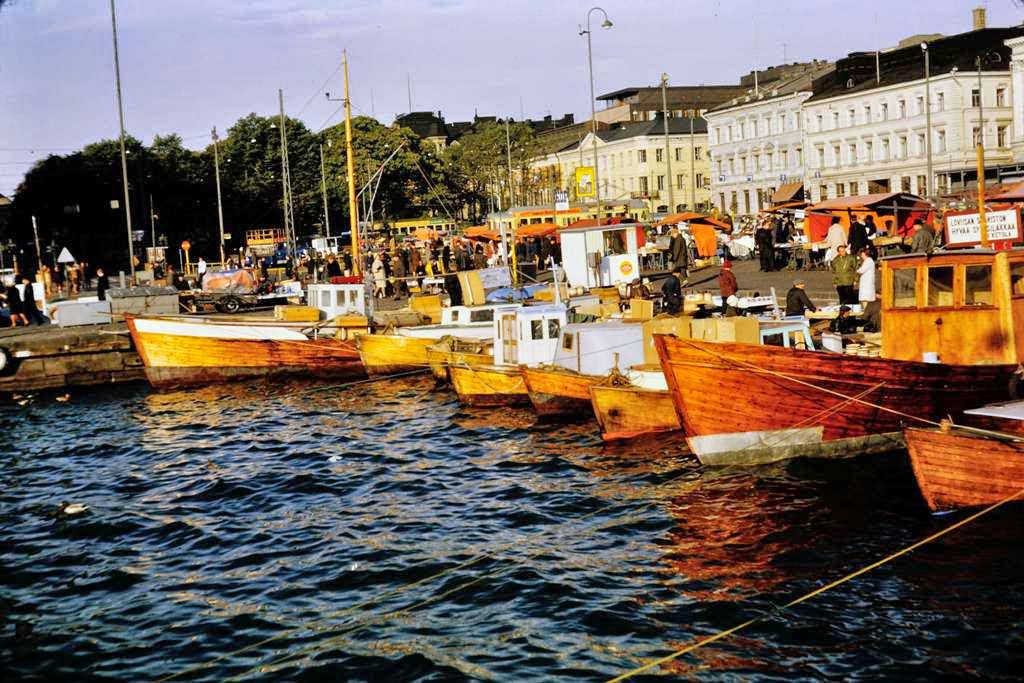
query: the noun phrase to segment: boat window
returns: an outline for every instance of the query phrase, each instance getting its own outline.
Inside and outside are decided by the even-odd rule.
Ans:
[[[965,305],[992,305],[992,267],[988,265],[970,265],[965,267]]]
[[[949,266],[928,267],[927,306],[932,307],[953,307],[953,274],[954,268]]]
[[[470,322],[489,322],[493,321],[494,310],[491,309],[470,310]]]
[[[543,324],[543,320],[532,320],[531,323],[531,338],[534,340],[540,340],[544,338],[543,334],[544,328]]]
[[[892,305],[896,308],[912,308],[916,306],[916,268],[899,268],[893,270],[893,300]]]
[[[562,345],[565,350],[570,351],[573,349],[574,343],[574,334],[566,332],[568,333],[563,334],[563,341]]]
[[[1024,296],[1024,262],[1016,262],[1014,263],[1010,263],[1010,270],[1011,290],[1013,296]]]
[[[557,319],[550,319],[547,321],[548,325],[548,339],[557,339],[560,333],[560,321]]]
[[[320,291],[320,308],[331,308],[331,300],[330,296],[331,292],[329,291]]]

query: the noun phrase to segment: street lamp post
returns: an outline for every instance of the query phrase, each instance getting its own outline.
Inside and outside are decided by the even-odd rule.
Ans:
[[[128,239],[129,269],[133,280],[135,265],[130,204],[128,180],[123,108],[120,73],[115,4],[115,0],[110,0],[110,5],[112,25],[116,91],[118,105],[120,140],[120,149],[124,198],[127,235]]]
[[[930,56],[927,42],[922,42],[920,46],[924,54],[925,66],[925,101],[926,123],[926,195],[929,199],[933,199],[933,169],[932,146],[931,110],[930,91]]]
[[[672,182],[672,171],[670,151],[669,128],[669,112],[667,104],[667,94],[668,74],[663,72],[661,75],[661,89],[663,109],[663,125],[665,149],[666,171],[666,176],[668,192],[668,213],[675,212],[674,192]]]
[[[213,127],[211,133],[214,148],[215,174],[218,214],[219,232],[220,262],[223,268],[225,263],[224,236],[224,227],[219,169],[218,135],[215,127]]]
[[[329,238],[331,234],[329,219],[328,204],[324,158],[323,143],[319,147],[320,156],[321,186],[324,214],[325,232],[325,236]]]
[[[590,92],[590,103],[592,115],[591,125],[594,171],[594,182],[597,222],[601,223],[601,201],[597,149],[597,130],[594,81],[592,55],[590,18],[593,12],[600,11],[604,18],[601,27],[609,30],[613,25],[604,9],[596,6],[587,11],[586,18],[586,29],[580,28],[579,35],[586,35]]]

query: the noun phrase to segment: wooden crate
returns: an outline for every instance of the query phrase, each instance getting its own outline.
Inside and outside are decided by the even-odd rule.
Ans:
[[[278,305],[274,307],[274,319],[287,322],[318,322],[320,319],[320,310],[314,307],[295,305]]]

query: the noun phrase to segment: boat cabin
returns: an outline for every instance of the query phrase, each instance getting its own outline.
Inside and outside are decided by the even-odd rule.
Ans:
[[[366,292],[365,285],[361,284],[309,284],[307,290],[307,299],[308,305],[318,308],[329,319],[344,315],[366,315]]]
[[[910,254],[885,258],[881,262],[882,290],[882,356],[890,359],[938,362],[949,364],[1017,364],[1024,356],[1024,250],[994,251],[984,248],[926,254]]]
[[[494,321],[494,361],[496,365],[536,365],[552,361],[561,336],[561,332],[566,324],[566,307],[560,303],[550,305],[522,307],[517,310],[501,311]]]
[[[552,364],[584,374],[593,375],[603,375],[616,367],[624,370],[630,366],[644,364],[644,349],[643,326],[636,323],[626,323],[619,320],[599,323],[577,323],[566,325],[563,329],[561,339],[554,356]]]
[[[611,286],[631,282],[640,276],[640,266],[639,249],[645,241],[643,226],[635,223],[565,228],[559,231],[563,265],[570,286],[587,288]]]
[[[454,306],[441,308],[441,325],[463,325],[492,323],[497,312],[508,311],[513,311],[521,307],[521,303],[502,303],[498,304],[473,306]]]

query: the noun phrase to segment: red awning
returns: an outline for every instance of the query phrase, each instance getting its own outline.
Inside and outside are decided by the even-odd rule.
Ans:
[[[480,225],[467,228],[464,233],[464,237],[468,238],[483,239],[493,241],[497,241],[501,238],[498,233],[492,230],[487,225]]]
[[[699,224],[708,225],[725,230],[730,230],[730,225],[725,222],[700,213],[690,212],[682,212],[669,215],[654,224],[654,226],[673,225],[682,222],[686,222],[692,224]]]
[[[840,197],[820,202],[809,207],[807,211],[857,211],[870,210],[876,208],[890,208],[895,205],[905,208],[919,205],[923,206],[927,204],[926,200],[913,194],[897,192],[898,193],[882,193],[844,197]]]
[[[986,197],[986,201],[1024,201],[1024,182],[1020,182],[1009,186],[1002,191]]]
[[[804,193],[802,182],[795,182],[782,185],[773,194],[771,198],[772,204],[779,204],[796,201],[802,201]]]
[[[518,227],[515,231],[516,237],[532,237],[547,236],[555,234],[559,227],[556,223],[537,223]]]

